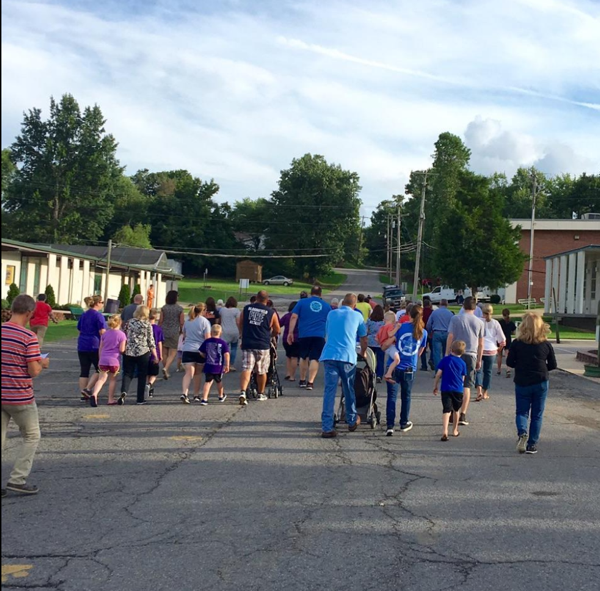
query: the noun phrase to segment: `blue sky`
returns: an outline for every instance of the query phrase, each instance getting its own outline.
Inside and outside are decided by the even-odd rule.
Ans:
[[[48,110],[49,96],[71,92],[82,105],[99,103],[108,121],[107,128],[119,141],[119,156],[130,174],[143,167],[155,170],[186,168],[204,179],[214,178],[221,185],[220,200],[267,197],[292,158],[311,151],[360,174],[367,216],[380,201],[402,191],[411,169],[427,167],[437,135],[447,130],[462,136],[473,152],[472,168],[480,173],[505,172],[511,176],[519,165],[537,165],[549,174],[600,171],[600,2],[585,0],[393,0],[205,1],[50,1],[2,0],[2,146],[8,146],[18,132],[23,110],[36,106]]]

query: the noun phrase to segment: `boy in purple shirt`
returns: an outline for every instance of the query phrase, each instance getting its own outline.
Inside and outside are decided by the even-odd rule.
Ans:
[[[230,364],[230,351],[228,343],[220,338],[222,327],[216,323],[211,329],[211,337],[203,342],[199,351],[202,357],[205,358],[204,368],[205,380],[202,400],[197,396],[193,399],[204,406],[208,404],[208,397],[214,380],[217,384],[219,398],[219,402],[224,402],[227,397],[224,392],[224,387],[222,383],[223,374],[229,372]]]
[[[159,374],[160,361],[162,360],[162,353],[164,338],[162,327],[155,323],[161,314],[156,308],[150,311],[149,318],[152,328],[154,339],[156,344],[157,360],[150,357],[147,377],[146,394],[147,398],[152,398],[154,394],[154,384]]]

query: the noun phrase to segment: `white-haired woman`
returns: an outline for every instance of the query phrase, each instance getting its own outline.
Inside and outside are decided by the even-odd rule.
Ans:
[[[486,304],[482,307],[484,330],[484,338],[483,353],[481,369],[477,371],[476,382],[477,392],[476,402],[489,399],[489,391],[491,384],[494,363],[498,354],[506,344],[506,339],[500,323],[492,317],[493,312],[493,308],[491,304]]]

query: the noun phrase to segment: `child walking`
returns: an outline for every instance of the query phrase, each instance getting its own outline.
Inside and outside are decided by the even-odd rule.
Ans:
[[[380,346],[390,338],[395,336],[400,327],[400,323],[396,323],[396,316],[394,312],[389,311],[384,314],[384,320],[385,324],[380,328],[377,334],[376,339]],[[394,371],[400,362],[400,357],[398,349],[395,345],[390,345],[385,351],[386,358],[392,361],[384,377],[386,381],[396,384],[393,378]]]
[[[151,324],[157,352],[157,359],[150,358],[149,363],[146,390],[146,394],[148,398],[153,398],[154,392],[154,384],[159,374],[160,361],[162,360],[164,336],[162,328],[156,323],[160,316],[160,311],[156,309],[152,309],[150,312],[149,319]]]
[[[445,357],[440,361],[435,377],[433,392],[434,396],[438,394],[438,385],[441,378],[441,397],[443,408],[443,433],[441,441],[448,441],[448,434],[450,418],[453,417],[453,436],[457,438],[460,434],[458,428],[460,412],[463,403],[464,381],[467,371],[467,367],[465,362],[461,358],[465,351],[466,345],[464,341],[453,341],[451,348],[451,354]]]
[[[230,351],[228,343],[221,338],[222,328],[219,324],[214,324],[211,329],[211,337],[203,342],[200,348],[200,355],[205,358],[204,368],[205,380],[202,399],[198,397],[194,397],[194,401],[199,401],[202,406],[208,405],[208,398],[213,381],[217,383],[219,398],[219,402],[224,402],[227,397],[224,391],[224,387],[222,382],[223,374],[228,373],[230,368]]]
[[[125,334],[121,329],[122,321],[120,315],[112,315],[107,322],[108,330],[102,334],[100,341],[99,358],[99,375],[90,397],[90,405],[94,408],[98,406],[98,396],[103,386],[109,378],[108,405],[114,405],[118,404],[114,397],[116,385],[116,379],[120,369],[120,360],[125,351],[127,338]]]

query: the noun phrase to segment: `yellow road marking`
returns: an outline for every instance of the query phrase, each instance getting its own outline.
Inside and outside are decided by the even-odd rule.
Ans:
[[[110,415],[106,414],[88,414],[90,415],[85,415],[84,418],[89,419],[103,419],[110,418]]]
[[[27,577],[31,573],[27,572],[32,569],[34,565],[2,565],[1,570],[1,579],[2,583],[6,583],[10,577],[17,579]]]
[[[169,439],[176,441],[197,442],[202,440],[203,438],[200,436],[174,436]]]

